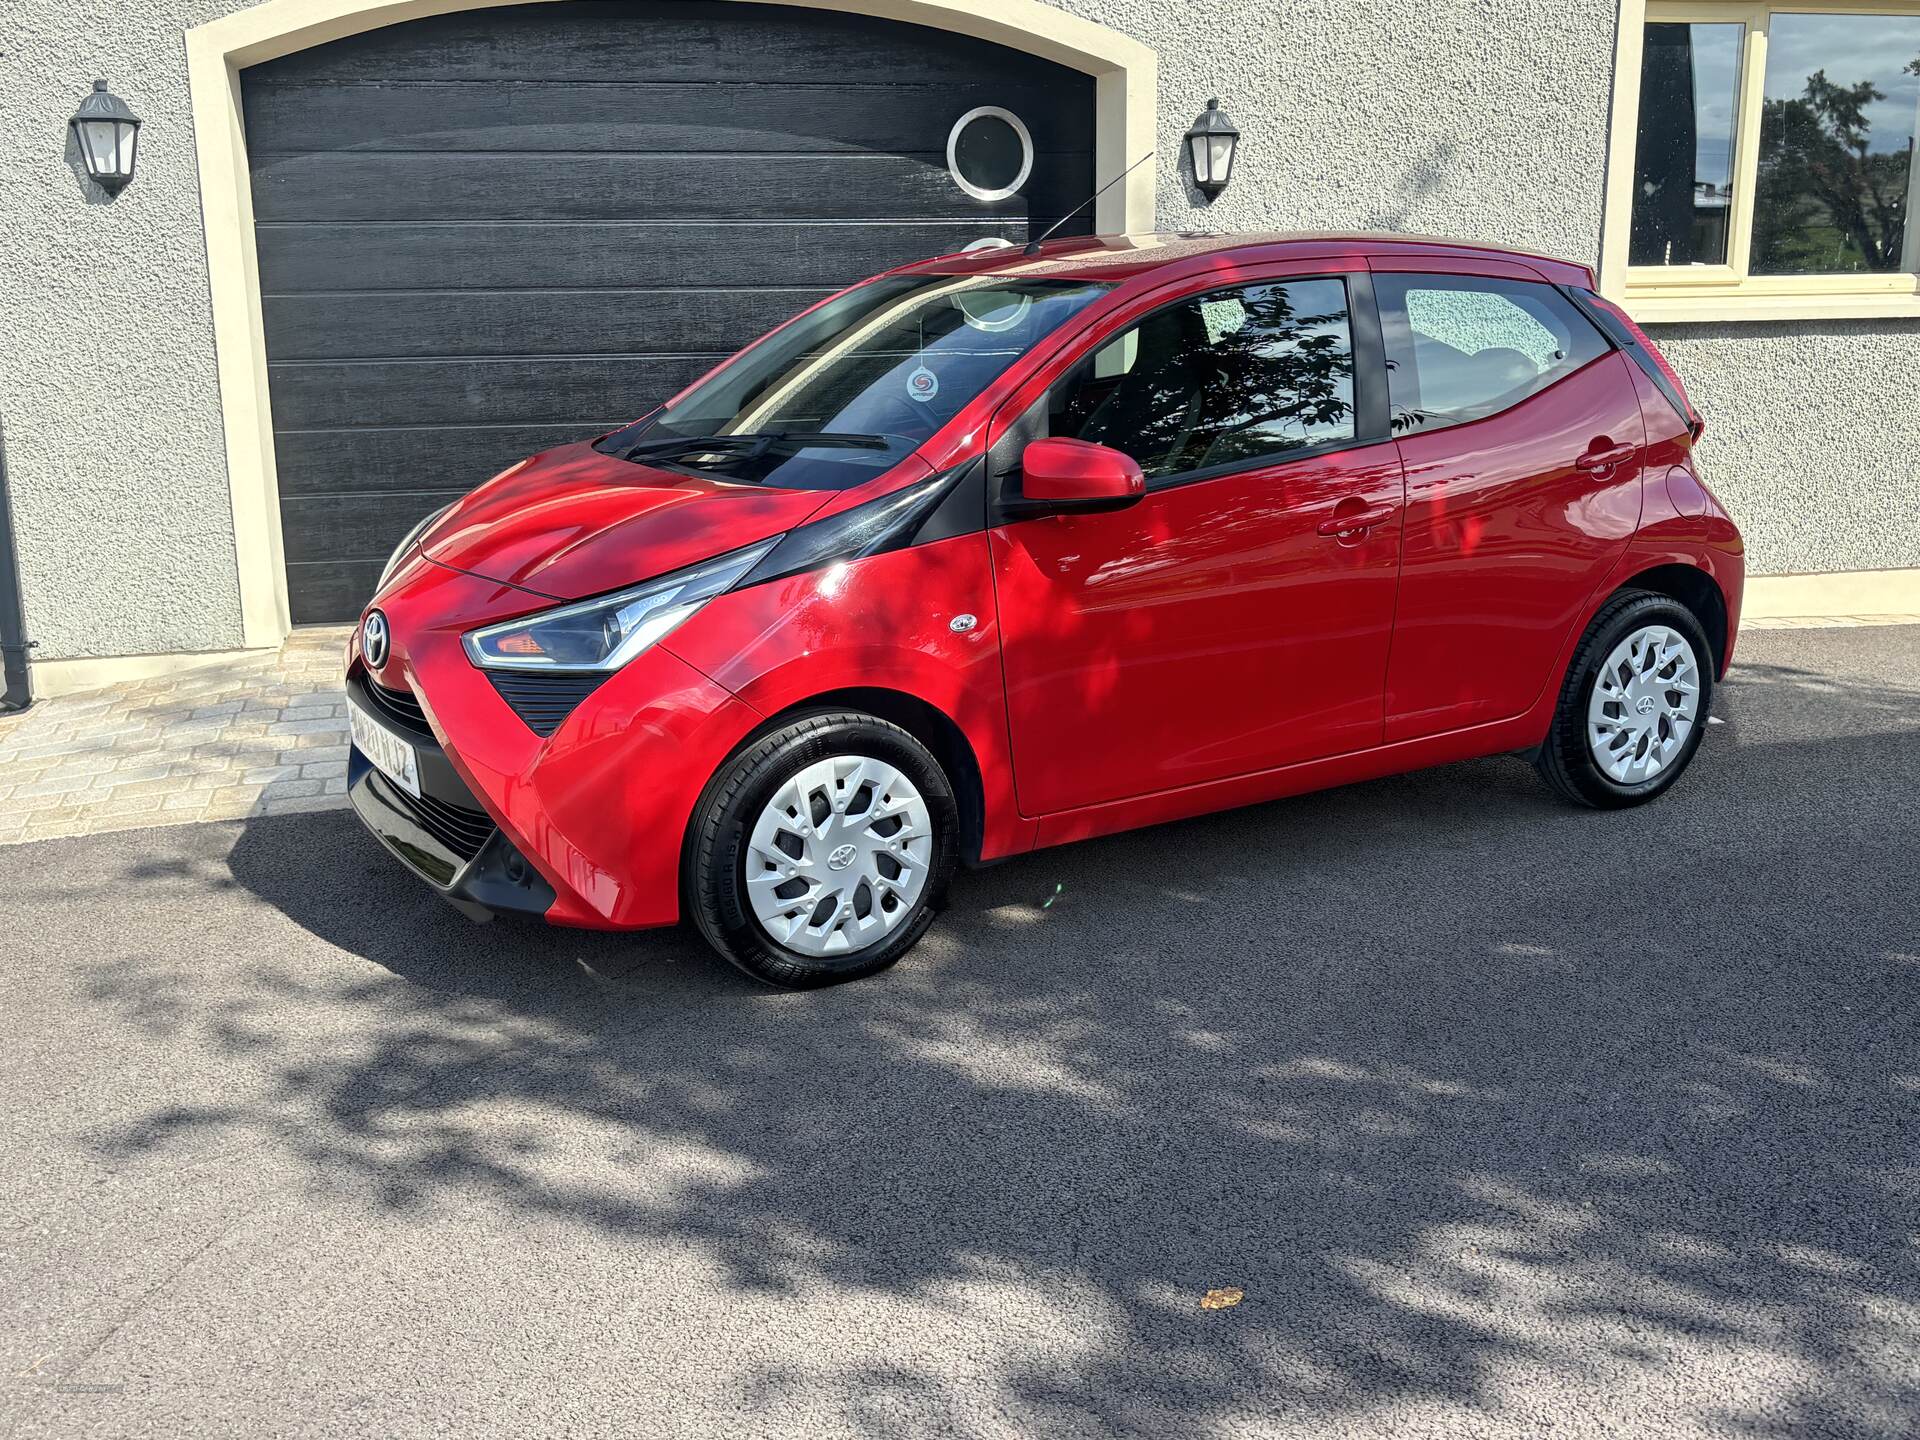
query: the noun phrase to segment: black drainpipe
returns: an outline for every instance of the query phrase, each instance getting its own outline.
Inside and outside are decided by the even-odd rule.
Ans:
[[[5,461],[4,438],[0,434],[0,683],[0,711],[25,711],[32,703],[28,655],[33,646],[26,635],[24,606]]]

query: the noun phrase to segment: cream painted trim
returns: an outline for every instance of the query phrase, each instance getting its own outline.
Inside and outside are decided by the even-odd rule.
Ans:
[[[1890,570],[1748,577],[1742,603],[1742,619],[1920,614],[1920,568]]]
[[[1897,318],[1920,319],[1920,277],[1910,273],[1851,276],[1748,277],[1759,139],[1752,131],[1761,112],[1769,18],[1774,11],[1920,16],[1920,0],[1620,0],[1600,272],[1600,289],[1642,323]],[[1693,269],[1628,266],[1628,256],[1644,28],[1650,17],[1656,21],[1746,24],[1748,32],[1742,58],[1729,265]],[[1920,194],[1920,166],[1909,182]]]
[[[208,44],[203,29],[187,32],[188,77],[198,165],[238,578],[243,644],[264,647],[278,644],[290,630],[254,233],[253,213],[237,74],[218,47]]]
[[[1763,294],[1744,294],[1736,297],[1681,293],[1649,293],[1630,289],[1623,305],[1638,322],[1645,324],[1714,322],[1905,318],[1920,319],[1920,297],[1901,297],[1870,294],[1838,295],[1811,292],[1797,296],[1770,296]]]
[[[1630,238],[1634,153],[1637,143],[1639,90],[1643,59],[1646,0],[1621,0],[1617,26],[1598,282],[1601,294],[1619,304],[1625,301],[1625,282]]]
[[[244,68],[342,38],[408,20],[517,3],[525,0],[267,0],[188,31],[185,37],[205,231],[245,645],[276,645],[291,629],[269,399],[252,203],[242,115],[240,73]],[[1157,148],[1157,58],[1153,50],[1132,38],[1038,0],[732,0],[736,3],[783,3],[905,21],[987,40],[1080,70],[1096,78],[1096,172],[1104,180]],[[1143,166],[1097,202],[1094,225],[1103,232],[1150,231],[1154,224],[1155,167]]]
[[[274,654],[278,646],[214,652],[168,653],[113,657],[87,657],[30,661],[31,694],[39,701],[105,687],[127,684]]]

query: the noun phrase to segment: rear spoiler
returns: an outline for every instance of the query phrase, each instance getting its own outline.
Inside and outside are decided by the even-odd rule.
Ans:
[[[1647,375],[1685,424],[1692,439],[1697,442],[1704,429],[1704,419],[1693,405],[1678,374],[1653,342],[1622,308],[1591,291],[1574,287],[1562,287],[1564,293]]]

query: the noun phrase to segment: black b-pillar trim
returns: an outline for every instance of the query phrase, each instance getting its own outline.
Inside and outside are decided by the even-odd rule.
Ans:
[[[1371,271],[1364,269],[1347,272],[1354,364],[1354,381],[1356,433],[1360,444],[1390,439],[1390,397],[1384,336]]]

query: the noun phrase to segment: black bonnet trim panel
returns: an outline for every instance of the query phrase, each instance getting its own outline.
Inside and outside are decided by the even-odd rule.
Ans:
[[[976,458],[867,503],[793,530],[736,585],[736,590],[805,573],[835,562],[862,558],[985,530],[984,463]]]

